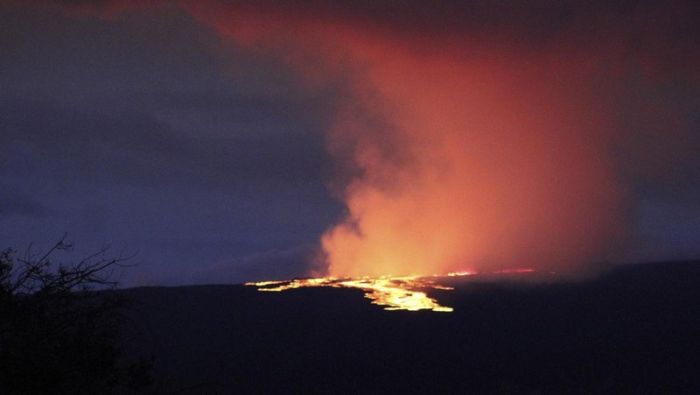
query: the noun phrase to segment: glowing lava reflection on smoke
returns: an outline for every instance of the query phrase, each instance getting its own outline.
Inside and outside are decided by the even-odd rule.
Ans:
[[[332,277],[297,279],[285,281],[267,281],[246,283],[247,286],[257,286],[259,291],[268,292],[279,292],[299,288],[320,287],[343,288],[355,288],[364,291],[365,297],[371,300],[373,304],[384,306],[384,310],[406,310],[410,311],[427,310],[438,312],[452,312],[454,308],[440,305],[437,300],[428,296],[426,290],[432,289],[445,290],[450,290],[454,288],[437,283],[440,279],[446,276],[408,276],[394,277],[390,276],[351,278],[338,278]],[[478,273],[471,271],[463,271],[446,274],[450,277],[472,276]],[[534,271],[530,269],[518,269],[514,271],[500,271],[493,274],[506,273],[528,273]]]

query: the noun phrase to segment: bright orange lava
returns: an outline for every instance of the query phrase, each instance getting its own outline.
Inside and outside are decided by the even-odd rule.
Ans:
[[[394,277],[390,276],[349,278],[337,278],[333,277],[298,279],[283,281],[267,281],[246,283],[245,285],[258,287],[258,291],[269,292],[279,292],[299,288],[320,287],[343,288],[354,288],[363,290],[366,298],[370,299],[373,304],[384,306],[384,310],[405,310],[410,311],[429,310],[437,312],[453,312],[453,308],[439,304],[436,299],[429,297],[425,291],[430,289],[449,290],[454,288],[437,283],[441,279],[447,276],[408,276]],[[493,272],[493,274],[518,273],[531,273],[533,269],[516,269]],[[473,271],[461,271],[446,274],[448,277],[469,276],[479,274]]]

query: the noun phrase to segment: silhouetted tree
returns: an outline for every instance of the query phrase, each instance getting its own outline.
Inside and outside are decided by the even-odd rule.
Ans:
[[[116,293],[109,290],[117,284],[109,279],[113,268],[123,265],[124,257],[106,258],[107,247],[76,263],[55,265],[51,260],[54,253],[71,248],[65,237],[41,255],[34,255],[29,247],[22,257],[12,248],[0,252],[0,393],[122,393],[137,392],[150,386],[150,364],[144,360],[127,366],[122,360],[123,347],[120,330],[125,318],[123,311],[126,302]]]

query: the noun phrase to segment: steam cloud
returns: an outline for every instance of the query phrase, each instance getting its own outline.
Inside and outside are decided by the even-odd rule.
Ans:
[[[497,2],[474,2],[467,6],[451,1],[429,6],[426,2],[352,2],[331,6],[321,3],[264,2],[182,2],[182,6],[197,18],[242,46],[276,56],[297,70],[311,90],[328,83],[343,83],[334,124],[327,136],[328,149],[342,167],[335,190],[347,206],[347,217],[325,233],[321,242],[331,275],[433,274],[466,269],[489,270],[518,267],[566,271],[603,258],[626,237],[626,213],[631,203],[614,149],[629,136],[619,123],[620,101],[626,97],[619,89],[631,72],[643,84],[655,84],[671,77],[696,85],[699,65],[695,44],[688,34],[698,9],[691,2],[672,5],[598,2],[543,2],[527,7]],[[680,127],[672,137],[666,129],[660,137],[682,141],[685,132]],[[111,13],[129,8],[129,2],[106,7]]]

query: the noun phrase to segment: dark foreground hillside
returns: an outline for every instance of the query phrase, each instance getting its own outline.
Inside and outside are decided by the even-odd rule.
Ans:
[[[360,291],[337,289],[303,289],[277,293],[261,293],[248,286],[207,286],[164,288],[140,288],[123,291],[133,300],[133,340],[139,354],[154,355],[157,389],[164,392],[203,393],[260,392],[310,393],[366,392],[483,393],[700,393],[700,262],[637,265],[620,267],[595,280],[574,284],[524,284],[490,283],[460,280],[455,291],[435,293],[439,300],[456,309],[454,313],[414,312],[388,312],[365,301]]]

